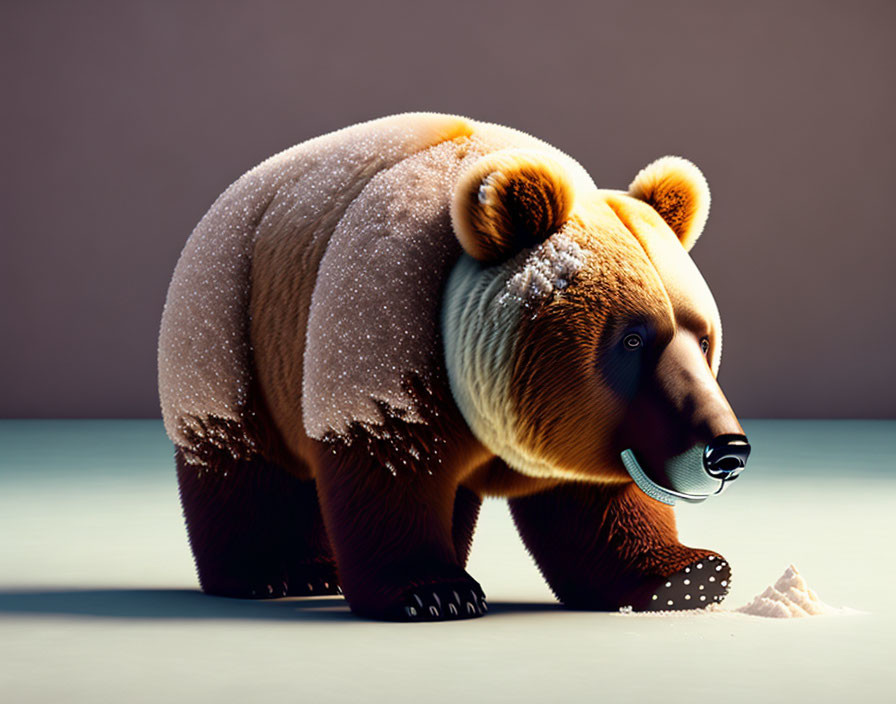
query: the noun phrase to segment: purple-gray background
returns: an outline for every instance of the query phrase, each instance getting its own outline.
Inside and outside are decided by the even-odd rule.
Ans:
[[[602,186],[624,188],[641,166],[664,153],[685,155],[705,170],[714,196],[708,229],[693,253],[715,293],[725,322],[725,353],[720,380],[735,408],[744,417],[891,417],[896,416],[894,238],[896,63],[896,2],[414,2],[326,3],[250,2],[7,2],[0,3],[0,417],[153,417],[159,415],[155,384],[155,340],[167,282],[185,238],[218,194],[246,169],[287,146],[357,121],[412,109],[450,112],[514,126],[552,142],[578,159]]]

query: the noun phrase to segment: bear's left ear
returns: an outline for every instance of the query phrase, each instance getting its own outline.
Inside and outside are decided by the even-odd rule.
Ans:
[[[465,170],[459,177],[455,187],[451,208],[451,220],[456,235],[465,251],[475,259],[490,264],[501,262],[521,250],[541,243],[566,221],[573,204],[573,188],[563,166],[550,155],[535,150],[507,149],[485,155]]]
[[[630,195],[651,205],[676,234],[686,250],[690,250],[703,231],[708,216],[710,204],[710,194],[707,182],[700,170],[691,162],[681,157],[668,156],[658,159],[642,169],[629,186]]]

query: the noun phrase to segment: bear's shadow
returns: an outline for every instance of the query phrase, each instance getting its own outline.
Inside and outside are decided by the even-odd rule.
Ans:
[[[0,615],[57,615],[120,619],[323,621],[356,623],[359,619],[350,612],[347,604],[342,597],[294,598],[256,601],[210,596],[195,590],[161,589],[85,589],[63,590],[30,590],[0,591]],[[489,602],[490,613],[554,611],[560,608],[558,603]]]

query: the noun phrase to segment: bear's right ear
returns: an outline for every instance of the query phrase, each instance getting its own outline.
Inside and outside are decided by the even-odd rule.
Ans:
[[[682,157],[667,156],[656,160],[641,170],[629,186],[630,195],[651,205],[676,234],[687,252],[692,248],[704,229],[710,209],[710,191],[705,178],[697,166]]]
[[[498,263],[525,248],[537,245],[558,229],[566,220],[573,204],[573,187],[564,169],[557,160],[544,153],[526,150],[508,149],[488,154],[471,165],[458,179],[451,206],[451,219],[455,233],[466,253],[484,263]]]

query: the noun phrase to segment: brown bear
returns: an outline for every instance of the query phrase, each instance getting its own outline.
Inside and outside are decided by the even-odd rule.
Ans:
[[[669,497],[723,485],[743,467],[749,445],[715,378],[721,354],[721,322],[710,291],[687,253],[705,226],[710,191],[697,168],[684,159],[665,156],[640,172],[627,192],[598,189],[581,165],[552,146],[516,130],[450,115],[414,112],[364,123],[300,144],[269,159],[239,179],[221,195],[190,236],[173,275],[163,315],[159,349],[160,396],[166,429],[174,444],[181,499],[201,587],[210,594],[253,598],[343,593],[356,614],[386,620],[438,620],[481,616],[487,609],[483,591],[464,569],[483,496],[506,497],[520,535],[561,603],[581,609],[686,609],[718,602],[727,592],[731,568],[719,554],[679,544]]]

